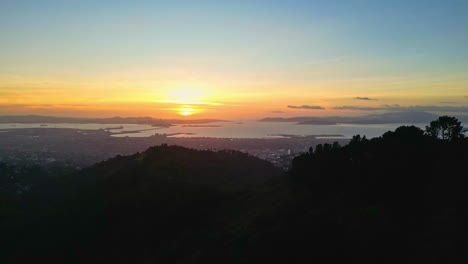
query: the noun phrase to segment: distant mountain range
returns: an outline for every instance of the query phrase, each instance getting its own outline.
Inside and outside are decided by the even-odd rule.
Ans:
[[[368,115],[364,116],[350,117],[342,117],[338,116],[326,117],[297,117],[287,118],[269,117],[258,120],[261,122],[295,122],[302,125],[325,125],[348,124],[384,124],[407,123],[428,123],[438,118],[438,115],[433,114],[425,112],[393,112],[389,113]]]
[[[66,117],[43,116],[37,115],[11,115],[1,116],[0,114],[0,123],[82,123],[113,124],[145,124],[157,126],[162,126],[167,127],[176,124],[201,124],[217,122],[226,122],[226,120],[212,119],[196,119],[192,120],[178,119],[159,119],[148,117],[123,117],[101,118],[88,118]]]
[[[268,117],[258,120],[260,122],[293,122],[302,125],[325,125],[348,124],[389,124],[412,123],[428,123],[438,118],[440,116],[431,113],[418,111],[404,111],[400,112],[394,112],[361,116],[331,116],[327,117],[305,116],[285,118],[279,117]],[[149,117],[122,117],[100,118],[61,117],[34,115],[0,115],[0,123],[75,123],[84,124],[88,123],[105,124],[144,124],[156,126],[167,127],[174,125],[181,124],[189,125],[204,124],[219,122],[231,122],[227,120],[217,119],[195,119],[191,120],[185,119],[161,119]],[[468,123],[468,116],[464,115],[456,117],[463,123]]]

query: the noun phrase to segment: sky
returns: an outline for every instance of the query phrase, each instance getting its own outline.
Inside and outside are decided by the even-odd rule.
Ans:
[[[29,114],[102,117],[121,116],[148,116],[160,118],[211,118],[244,119],[271,116],[304,116],[357,115],[395,111],[417,110],[439,113],[468,114],[468,0],[348,0],[295,0],[281,1],[269,0],[204,1],[82,0],[40,1],[0,0],[0,115]]]

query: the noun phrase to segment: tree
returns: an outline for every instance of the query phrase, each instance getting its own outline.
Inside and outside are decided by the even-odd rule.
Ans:
[[[425,137],[424,132],[421,128],[414,126],[400,126],[394,131],[389,131],[383,134],[382,138],[385,140],[396,141],[400,142],[413,143],[423,142],[426,136]]]
[[[350,139],[349,145],[357,145],[361,143],[366,142],[368,141],[366,137],[366,136],[361,137],[359,134],[358,135],[354,135],[351,140]]]
[[[463,136],[463,126],[461,126],[461,123],[457,118],[448,116],[441,116],[436,120],[432,121],[429,126],[426,126],[426,134],[434,138],[439,138],[443,140],[447,140],[449,141],[464,137]]]

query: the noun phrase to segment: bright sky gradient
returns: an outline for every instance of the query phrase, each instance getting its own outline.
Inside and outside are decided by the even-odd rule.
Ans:
[[[468,113],[468,1],[464,0],[352,0],[262,1],[258,0],[214,1],[69,0],[53,1],[0,0],[0,114],[43,114],[65,116],[148,116],[164,118],[174,117],[243,119],[270,116],[328,115],[361,114],[412,107],[429,111]]]

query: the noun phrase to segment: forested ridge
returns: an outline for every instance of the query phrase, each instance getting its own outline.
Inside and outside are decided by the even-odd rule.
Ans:
[[[467,182],[468,142],[457,119],[449,117],[440,117],[423,130],[413,126],[403,126],[371,140],[357,135],[345,147],[334,144],[319,145],[293,159],[290,170],[285,172],[265,161],[237,151],[203,151],[163,145],[129,156],[118,156],[77,172],[56,168],[0,166],[0,227],[2,246],[0,252],[2,263],[27,263],[31,262],[64,263],[251,263],[275,262],[292,263],[351,261],[366,263],[465,263],[467,259],[468,187]]]

